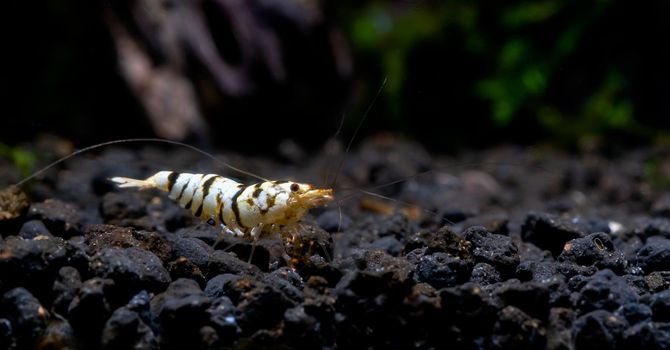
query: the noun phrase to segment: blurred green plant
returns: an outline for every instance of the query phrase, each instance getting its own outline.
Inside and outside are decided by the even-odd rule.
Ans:
[[[607,35],[609,22],[604,21],[616,0],[600,0],[589,2],[554,0],[532,1],[517,0],[500,4],[476,1],[424,2],[390,1],[368,1],[349,11],[347,29],[355,52],[368,58],[368,62],[382,62],[379,71],[390,80],[384,94],[389,113],[398,118],[412,118],[411,111],[404,109],[403,95],[410,68],[408,58],[422,44],[431,43],[436,47],[447,45],[457,39],[463,46],[449,47],[447,55],[461,55],[477,62],[476,81],[466,82],[463,87],[473,89],[463,93],[488,106],[488,117],[492,125],[501,129],[509,128],[521,119],[529,120],[559,143],[574,143],[586,135],[614,132],[628,133],[640,137],[648,137],[651,131],[636,120],[634,102],[629,95],[630,70],[624,70],[614,62],[604,62],[599,67],[589,67],[593,62],[579,62],[590,55],[583,51],[599,39],[598,35]],[[444,81],[445,85],[465,82]],[[566,72],[566,67],[573,67],[571,71]]]
[[[547,129],[551,131],[558,140],[577,140],[584,137],[596,137],[605,133],[620,132],[636,133],[641,135],[650,133],[646,128],[634,120],[632,103],[621,95],[624,80],[622,75],[617,70],[609,73],[599,88],[595,90],[593,94],[586,99],[579,115],[571,116],[561,112],[556,107],[548,106],[539,109],[538,118],[541,124]]]
[[[7,158],[11,162],[12,162],[24,177],[30,175],[33,170],[37,160],[37,156],[32,152],[26,149],[19,146],[12,147],[4,144],[0,142],[0,156]]]
[[[648,160],[644,165],[644,172],[643,174],[645,182],[651,185],[655,190],[660,191],[664,191],[670,189],[670,174],[668,174],[667,167],[668,164],[666,158],[655,157]]]
[[[406,58],[412,48],[419,41],[437,36],[443,25],[449,21],[448,15],[451,13],[440,6],[436,9],[431,6],[412,7],[401,9],[395,9],[386,3],[378,2],[371,2],[364,8],[356,12],[349,27],[350,37],[356,51],[374,55],[380,59],[383,69],[383,74],[390,78],[384,92],[387,97],[387,102],[391,104],[390,110],[397,115],[401,108],[399,95],[405,81],[406,65]]]
[[[604,10],[607,1],[597,2],[585,12],[581,12],[555,34],[554,40],[543,38],[538,40],[527,33],[534,26],[553,19],[561,14],[561,10],[566,11],[567,6],[561,1],[548,0],[540,2],[524,2],[504,10],[501,16],[501,28],[507,32],[526,30],[526,37],[512,34],[500,47],[497,57],[497,71],[477,85],[477,93],[491,102],[493,120],[500,126],[508,125],[523,106],[545,98],[552,76],[574,51],[588,25]]]

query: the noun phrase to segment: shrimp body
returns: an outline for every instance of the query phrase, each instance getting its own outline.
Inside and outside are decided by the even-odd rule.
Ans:
[[[168,192],[170,198],[178,202],[181,207],[188,209],[196,216],[209,223],[221,225],[227,232],[240,236],[247,234],[255,237],[265,230],[295,225],[311,208],[324,205],[333,199],[332,189],[315,189],[312,185],[288,181],[267,181],[249,185],[245,185],[233,180],[214,174],[201,174],[181,173],[170,171],[161,171],[144,180],[116,177],[110,179],[121,187],[154,188]]]

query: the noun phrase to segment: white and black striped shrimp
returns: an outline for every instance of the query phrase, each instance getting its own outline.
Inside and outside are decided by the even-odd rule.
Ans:
[[[265,181],[248,186],[216,174],[201,174],[181,173],[170,171],[160,171],[144,180],[121,177],[114,177],[110,179],[120,187],[153,188],[168,192],[170,198],[178,202],[181,207],[188,209],[197,217],[213,225],[221,225],[226,232],[239,236],[248,236],[256,239],[262,232],[291,232],[309,209],[325,205],[333,200],[332,189],[318,189],[309,184],[287,181]]]

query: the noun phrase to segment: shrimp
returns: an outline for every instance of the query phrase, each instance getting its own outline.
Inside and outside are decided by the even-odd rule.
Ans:
[[[264,181],[249,186],[215,174],[195,174],[170,171],[160,171],[144,180],[113,176],[110,180],[122,188],[135,188],[144,189],[155,188],[169,193],[169,198],[178,202],[181,207],[188,209],[197,217],[212,225],[220,225],[225,232],[238,236],[256,239],[264,232],[291,232],[310,209],[328,204],[334,199],[332,189],[320,189],[308,184],[289,181]]]

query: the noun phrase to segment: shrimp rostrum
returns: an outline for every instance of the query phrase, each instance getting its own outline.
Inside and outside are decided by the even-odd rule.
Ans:
[[[123,188],[132,187],[143,189],[155,188],[169,193],[169,198],[178,202],[180,206],[189,210],[196,216],[212,225],[220,225],[225,232],[239,236],[256,238],[265,232],[290,232],[311,208],[322,206],[333,200],[332,189],[318,189],[309,184],[287,181],[265,181],[250,185],[245,185],[230,179],[214,174],[201,174],[181,173],[170,171],[160,171],[144,180],[121,177],[114,177],[109,179]]]

